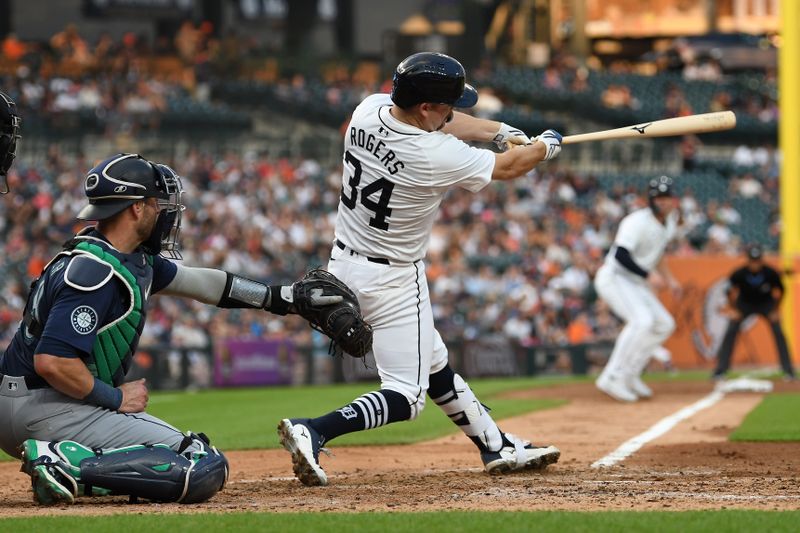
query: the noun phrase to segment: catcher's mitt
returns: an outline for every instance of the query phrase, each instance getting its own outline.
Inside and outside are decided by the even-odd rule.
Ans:
[[[323,269],[318,268],[308,272],[303,278],[293,284],[293,310],[308,321],[312,327],[331,338],[334,353],[344,352],[354,357],[364,357],[372,348],[373,335],[371,326],[363,320],[357,298],[347,285],[332,274]],[[324,300],[338,300],[342,299],[336,303],[328,303]]]

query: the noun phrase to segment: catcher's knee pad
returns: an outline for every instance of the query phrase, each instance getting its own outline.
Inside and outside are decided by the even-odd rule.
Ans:
[[[497,425],[488,413],[488,409],[479,401],[467,383],[447,365],[443,370],[431,375],[429,393],[432,399],[465,434],[478,444],[489,450],[499,450],[503,445],[503,437]]]
[[[100,452],[97,456],[84,459],[80,462],[80,480],[84,485],[104,488],[116,493],[162,502],[199,503],[209,499],[223,488],[227,480],[229,468],[226,458],[202,436],[192,434],[181,448],[185,449],[193,443],[200,451],[175,452],[166,445],[136,446]]]

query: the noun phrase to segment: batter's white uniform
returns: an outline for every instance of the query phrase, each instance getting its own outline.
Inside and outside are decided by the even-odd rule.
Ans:
[[[652,271],[660,262],[668,242],[676,235],[678,214],[675,209],[667,216],[663,225],[655,216],[650,208],[646,207],[633,212],[622,219],[613,244],[595,278],[595,287],[599,295],[610,307],[612,311],[626,323],[617,340],[603,374],[624,380],[628,376],[639,376],[646,366],[654,349],[670,336],[675,327],[675,321],[656,296],[647,281],[621,265],[615,257],[617,247],[623,247],[629,251],[632,258],[639,266],[648,272]]]
[[[404,394],[412,406],[412,419],[423,409],[430,375],[444,368],[448,360],[448,352],[434,324],[423,258],[426,253],[433,223],[444,194],[450,187],[457,186],[473,192],[479,191],[491,181],[495,160],[494,152],[472,147],[451,135],[440,132],[427,132],[395,119],[390,112],[392,101],[387,93],[368,96],[355,110],[345,136],[343,185],[336,223],[335,240],[328,269],[351,287],[358,297],[364,319],[374,327],[373,351],[383,387]]]

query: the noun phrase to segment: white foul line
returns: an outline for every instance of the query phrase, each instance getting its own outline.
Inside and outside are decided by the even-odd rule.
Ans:
[[[591,468],[607,467],[612,466],[624,460],[649,442],[665,434],[680,422],[689,418],[699,412],[714,405],[726,395],[723,391],[716,390],[694,403],[664,418],[644,432],[626,441],[615,450],[592,464]]]

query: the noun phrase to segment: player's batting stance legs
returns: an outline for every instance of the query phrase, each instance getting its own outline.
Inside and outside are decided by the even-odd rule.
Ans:
[[[461,376],[455,374],[447,362],[448,352],[434,326],[423,262],[394,267],[373,266],[366,259],[335,250],[329,269],[348,284],[361,287],[359,294],[362,311],[374,328],[373,350],[382,382],[381,390],[367,393],[341,408],[315,419],[284,419],[279,426],[280,441],[292,455],[296,475],[306,485],[327,485],[327,476],[319,464],[319,451],[324,444],[343,434],[377,427],[394,422],[415,419],[424,407],[426,392],[479,448],[486,472],[502,473],[520,469],[541,468],[558,460],[560,453],[555,447],[537,447],[501,431]],[[414,292],[402,289],[409,286],[415,287]]]

